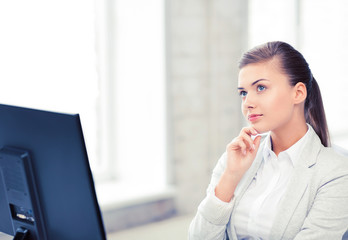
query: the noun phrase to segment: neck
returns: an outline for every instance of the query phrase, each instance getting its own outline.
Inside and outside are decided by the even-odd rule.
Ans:
[[[272,148],[275,154],[278,156],[280,152],[284,151],[291,147],[293,145],[305,135],[308,129],[308,125],[307,127],[305,120],[300,123],[294,124],[289,124],[279,129],[274,130],[271,132]]]

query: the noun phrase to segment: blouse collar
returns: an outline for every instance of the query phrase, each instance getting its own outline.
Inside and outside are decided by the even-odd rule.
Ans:
[[[278,157],[280,157],[284,155],[287,155],[291,161],[294,167],[297,162],[306,140],[308,137],[309,133],[312,129],[312,127],[307,123],[308,128],[306,134],[294,144],[289,148],[279,153]],[[277,157],[276,156],[272,149],[272,145],[270,133],[269,131],[265,139],[265,143],[263,153],[264,160],[266,161],[268,160],[270,156],[275,157]]]

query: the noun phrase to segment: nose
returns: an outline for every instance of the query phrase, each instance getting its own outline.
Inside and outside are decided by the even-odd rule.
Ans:
[[[247,94],[247,95],[244,100],[243,103],[243,108],[247,109],[251,109],[255,108],[255,99],[250,95],[252,94]]]

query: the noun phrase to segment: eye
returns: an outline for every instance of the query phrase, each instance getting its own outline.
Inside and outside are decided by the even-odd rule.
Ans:
[[[247,94],[247,92],[245,91],[240,91],[239,94],[242,98],[246,96]]]
[[[257,87],[257,91],[260,92],[265,90],[266,88],[266,87],[262,85],[258,85]]]

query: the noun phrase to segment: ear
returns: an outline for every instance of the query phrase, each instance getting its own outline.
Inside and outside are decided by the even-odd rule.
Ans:
[[[293,99],[295,104],[298,104],[304,102],[307,96],[307,90],[305,84],[303,82],[299,82],[294,86],[293,91],[294,89],[294,99]]]

